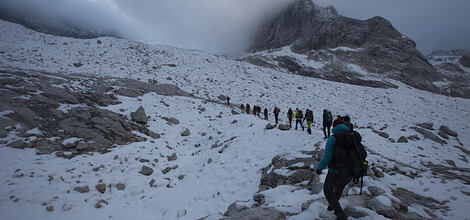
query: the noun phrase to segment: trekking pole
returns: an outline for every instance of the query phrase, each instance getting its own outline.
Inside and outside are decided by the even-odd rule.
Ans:
[[[360,195],[359,193],[360,196],[362,194],[363,182],[363,177],[361,177],[360,191]]]

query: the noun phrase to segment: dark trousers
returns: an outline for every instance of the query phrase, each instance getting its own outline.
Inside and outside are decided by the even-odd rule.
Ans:
[[[302,120],[296,119],[295,130],[297,130],[299,122],[301,124],[299,125],[303,128],[301,129],[304,130],[304,126],[303,125]]]
[[[339,202],[339,200],[343,191],[345,187],[352,179],[352,177],[348,176],[343,176],[330,172],[328,172],[328,173],[325,180],[323,190],[324,190],[324,194],[328,202],[330,207],[334,210],[336,216],[343,213],[343,211]]]
[[[278,115],[275,114],[275,123],[278,124]]]
[[[331,125],[327,124],[323,124],[323,131],[325,138],[326,138],[330,137],[330,133]],[[327,129],[328,132],[326,132]],[[327,134],[328,133],[328,136]]]

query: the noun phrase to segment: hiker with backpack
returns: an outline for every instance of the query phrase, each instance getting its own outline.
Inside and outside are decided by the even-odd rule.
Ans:
[[[344,122],[344,124],[351,130],[349,131],[353,131],[354,127],[352,123],[351,124],[351,119],[349,115],[344,115],[346,116],[342,116],[342,118]]]
[[[287,115],[289,122],[289,127],[291,128],[292,127],[293,113],[292,109],[290,107],[287,113]]]
[[[229,105],[230,107],[230,97],[227,96],[226,99],[228,107]]]
[[[314,111],[312,111],[308,109],[307,108],[305,115],[304,119],[303,119],[304,121],[307,120],[307,130],[308,134],[311,134],[311,124],[312,124],[314,119],[313,112]]]
[[[245,108],[243,104],[241,104],[240,109],[241,109],[241,113],[245,113]]]
[[[295,115],[296,121],[295,130],[297,130],[299,122],[302,128],[302,131],[304,131],[304,127],[302,123],[303,115],[303,113],[301,109],[300,111],[297,107],[296,110]]]
[[[364,147],[361,143],[362,138],[359,133],[350,130],[344,123],[342,119],[336,119],[333,123],[333,135],[328,138],[323,157],[315,170],[318,175],[322,174],[322,170],[328,166],[329,168],[324,184],[323,191],[329,205],[327,210],[333,211],[337,218],[342,220],[347,218],[340,205],[339,200],[346,185],[353,180],[357,183],[358,180],[361,179],[361,194],[362,192],[362,177],[367,173],[367,161],[365,161],[367,154]]]
[[[264,119],[267,120],[268,120],[268,111],[266,107],[264,110]]]
[[[326,139],[330,137],[330,131],[333,119],[331,112],[326,109],[324,109],[323,112],[323,127],[324,139]],[[328,135],[326,131],[326,129],[328,131]]]
[[[254,105],[253,108],[253,113],[255,117],[257,115],[258,107],[259,106]]]
[[[278,117],[280,112],[280,108],[279,110],[276,106],[274,109],[274,113],[273,111],[275,119],[276,126],[278,123]]]
[[[246,114],[250,114],[250,105],[248,104],[246,104]]]

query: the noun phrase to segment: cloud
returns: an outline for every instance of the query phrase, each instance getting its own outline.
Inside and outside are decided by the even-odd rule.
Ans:
[[[454,0],[450,1],[434,0],[367,0],[313,0],[322,6],[333,5],[338,11],[342,15],[360,19],[366,19],[378,15],[390,20],[395,27],[402,33],[416,41],[418,49],[425,54],[427,54],[434,50],[449,49],[470,49],[470,30],[468,23],[470,16],[467,9],[470,9],[470,1],[466,0]]]
[[[211,52],[227,54],[238,54],[242,52],[248,47],[255,32],[258,27],[277,12],[288,5],[291,0],[149,0],[20,0],[0,0],[0,6],[37,22],[65,26],[81,27],[101,33],[111,33],[128,39],[149,41],[194,49],[201,49]]]

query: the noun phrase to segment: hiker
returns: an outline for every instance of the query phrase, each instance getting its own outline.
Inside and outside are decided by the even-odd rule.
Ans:
[[[330,137],[330,131],[332,123],[332,116],[331,112],[325,109],[323,111],[323,127],[324,139],[328,139],[326,138]],[[328,134],[327,135],[326,128],[328,132]]]
[[[264,110],[264,119],[267,120],[268,120],[268,111],[266,107]]]
[[[253,107],[253,113],[255,117],[257,114],[258,107],[255,105]]]
[[[227,105],[230,106],[230,97],[227,96],[226,98],[227,102]]]
[[[302,111],[297,108],[296,109],[295,113],[296,123],[295,130],[297,130],[299,122],[301,126],[302,127],[302,131],[304,131],[304,127],[302,123],[303,115]]]
[[[275,123],[278,124],[278,117],[280,112],[280,108],[279,110],[276,106],[274,109]]]
[[[311,134],[311,124],[312,124],[314,119],[313,112],[314,111],[312,111],[308,109],[307,108],[305,115],[304,119],[303,119],[304,121],[307,120],[307,130],[308,134]]]
[[[362,144],[360,144],[362,137],[356,132],[350,132],[348,127],[344,123],[342,119],[336,119],[333,123],[333,135],[328,138],[323,157],[316,169],[316,174],[321,175],[324,168],[329,167],[323,188],[324,194],[329,204],[328,208],[329,212],[333,210],[338,219],[347,219],[345,214],[340,205],[339,200],[345,187],[354,178],[356,182],[359,175],[356,175],[355,168],[359,167],[359,173],[363,176],[367,168],[364,169],[363,165],[368,163],[364,162],[367,154]],[[361,183],[361,191],[362,189],[362,181]],[[359,145],[363,148],[357,146]]]
[[[291,108],[290,107],[287,113],[287,115],[289,122],[289,126],[291,129],[292,126],[293,112]]]
[[[246,114],[250,114],[250,105],[248,104],[246,104]]]
[[[351,124],[351,119],[349,115],[346,115],[342,117],[344,121],[344,124],[348,127],[350,131],[353,131],[354,127],[352,123]]]
[[[259,106],[257,106],[257,115],[260,119],[261,118],[260,114],[261,110],[261,107]]]
[[[245,108],[243,104],[241,104],[240,109],[241,109],[241,113],[244,113],[245,112]]]

